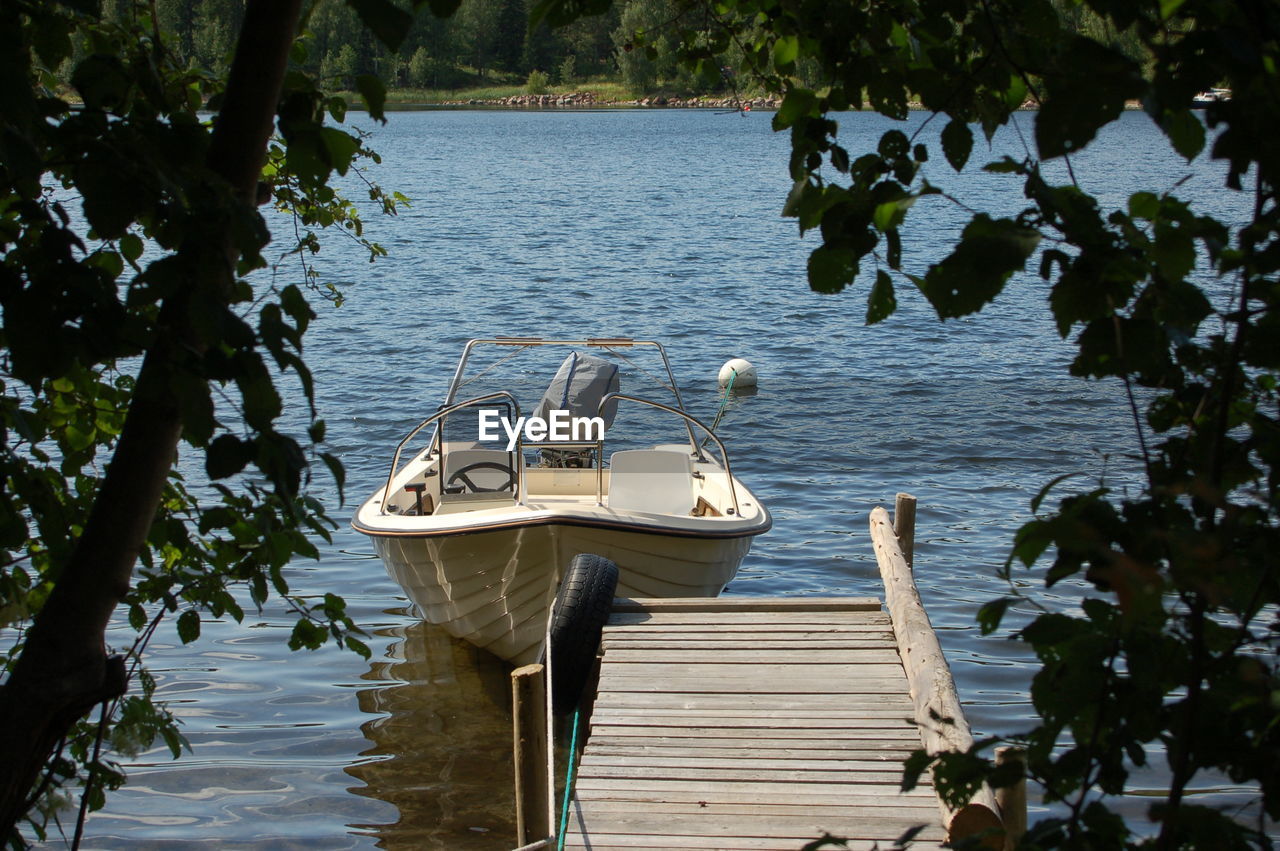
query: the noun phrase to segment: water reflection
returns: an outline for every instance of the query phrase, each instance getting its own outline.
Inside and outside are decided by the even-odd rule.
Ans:
[[[490,849],[512,847],[515,834],[512,770],[509,665],[495,656],[451,637],[438,627],[420,622],[379,630],[378,635],[391,641],[385,659],[375,662],[362,678],[376,684],[359,692],[359,708],[372,717],[360,729],[373,745],[345,770],[365,785],[351,788],[353,793],[381,800],[398,808],[399,818],[394,824],[351,825],[378,838],[380,847],[395,849]]]

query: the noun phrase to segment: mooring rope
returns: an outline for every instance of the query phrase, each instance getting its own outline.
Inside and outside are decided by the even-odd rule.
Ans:
[[[727,408],[730,398],[733,385],[738,373],[736,370],[731,370],[730,377],[726,385],[719,408],[710,427],[710,431],[714,433],[718,427]],[[703,448],[710,439],[710,435],[706,435],[699,445],[699,449]]]
[[[576,743],[579,726],[579,719],[580,709],[575,709],[572,730],[564,793],[558,838],[557,851],[563,851],[565,844],[566,833],[570,802],[572,793],[572,783],[576,753]]]

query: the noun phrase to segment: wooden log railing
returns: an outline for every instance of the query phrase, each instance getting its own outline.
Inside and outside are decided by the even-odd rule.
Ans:
[[[517,833],[517,842],[523,848],[552,834],[548,803],[548,742],[545,710],[546,690],[543,664],[532,664],[516,668],[511,674],[513,718],[513,740]]]
[[[967,751],[973,744],[972,734],[964,715],[950,669],[925,610],[915,583],[909,554],[914,548],[915,498],[906,494],[899,494],[896,501],[896,521],[892,521],[884,507],[874,508],[870,518],[871,535],[885,590],[885,598],[914,705],[914,719],[920,731],[923,748],[930,754],[951,751]],[[943,822],[951,841],[983,834],[984,845],[998,850],[1004,848],[1014,831],[1017,817],[1001,819],[1000,808],[992,791],[985,786],[965,806],[952,808],[939,798]],[[1025,825],[1025,791],[1021,791],[1023,807],[1020,824]]]
[[[552,666],[550,650],[551,642],[550,628],[552,615],[548,612],[541,662],[517,668],[511,672],[513,728],[513,747],[518,851],[536,851],[540,849],[555,848],[557,843],[555,757],[555,727],[552,709],[551,688]]]

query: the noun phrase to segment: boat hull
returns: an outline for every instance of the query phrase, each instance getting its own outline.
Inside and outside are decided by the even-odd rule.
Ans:
[[[751,544],[751,536],[710,538],[674,536],[660,532],[553,523],[443,536],[372,535],[374,545],[388,572],[416,606],[424,620],[518,665],[537,660],[544,636],[546,614],[554,599],[562,573],[572,556],[588,552],[608,558],[619,566],[618,597],[709,597],[718,595],[734,577]]]

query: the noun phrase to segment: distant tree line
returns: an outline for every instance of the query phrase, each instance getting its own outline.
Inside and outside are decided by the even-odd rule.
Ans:
[[[362,26],[346,0],[317,0],[305,21],[307,51],[302,67],[338,88],[350,88],[357,74],[375,74],[391,88],[456,89],[526,80],[533,73],[552,84],[571,85],[588,81],[616,80],[637,94],[664,88],[692,93],[716,93],[735,87],[735,75],[726,69],[741,67],[741,46],[733,42],[724,48],[722,61],[705,63],[700,72],[681,65],[678,47],[692,32],[707,31],[707,42],[712,42],[706,10],[680,0],[628,0],[612,4],[603,15],[582,18],[565,27],[528,29],[529,12],[536,0],[464,0],[454,16],[444,19],[420,13],[399,49],[391,51]],[[194,66],[224,73],[244,12],[244,0],[154,0],[158,17],[171,49]],[[1068,0],[1053,0],[1053,5],[1070,27],[1096,40],[1111,44],[1138,61],[1146,59],[1133,32],[1108,30],[1108,25],[1093,10]],[[104,0],[107,16],[131,14],[128,0]],[[822,85],[802,59],[792,72],[809,86]]]
[[[317,0],[305,21],[307,51],[302,67],[341,87],[349,86],[358,74],[376,74],[391,88],[452,89],[517,78],[522,81],[535,69],[548,75],[553,82],[568,84],[602,76],[617,76],[615,31],[619,26],[620,9],[553,32],[544,26],[528,33],[530,0],[465,0],[455,15],[446,19],[420,13],[399,49],[393,52],[371,34],[344,0]],[[230,60],[234,37],[244,16],[244,0],[155,0],[156,12],[171,49],[194,65],[222,73]],[[131,5],[123,0],[106,0],[107,13],[130,14]]]

